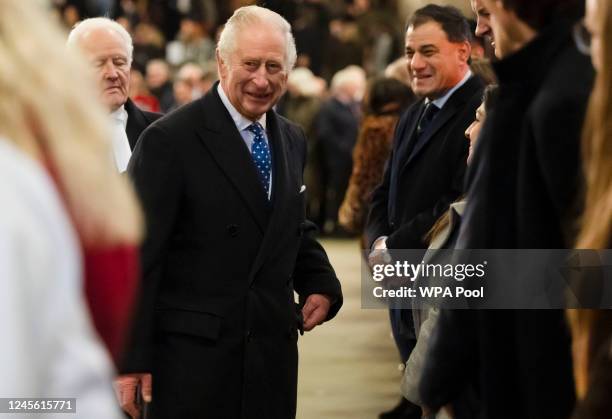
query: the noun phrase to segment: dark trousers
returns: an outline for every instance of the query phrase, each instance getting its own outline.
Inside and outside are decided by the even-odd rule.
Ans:
[[[416,335],[411,309],[402,309],[390,308],[389,311],[391,327],[392,333],[402,361],[405,364],[416,344]]]

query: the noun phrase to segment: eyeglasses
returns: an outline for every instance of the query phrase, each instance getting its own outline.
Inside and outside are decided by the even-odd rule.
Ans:
[[[591,55],[591,41],[592,39],[590,31],[586,27],[584,20],[581,20],[574,25],[573,30],[573,38],[576,46],[578,50],[582,53],[586,55]]]

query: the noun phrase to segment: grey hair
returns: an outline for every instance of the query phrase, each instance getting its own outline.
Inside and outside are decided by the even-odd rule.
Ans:
[[[130,65],[133,57],[133,45],[132,38],[128,31],[119,23],[111,19],[104,17],[96,17],[94,18],[89,18],[76,23],[69,34],[66,44],[69,48],[76,46],[82,37],[93,30],[102,29],[113,31],[119,35],[124,42]]]
[[[364,70],[360,67],[355,65],[350,65],[339,71],[334,74],[331,81],[331,89],[334,90],[342,89],[345,85],[352,85],[356,84],[361,85],[365,85],[366,81],[366,74]]]
[[[236,36],[241,30],[245,30],[254,24],[263,23],[276,29],[284,35],[286,48],[285,57],[286,68],[284,70],[288,72],[293,69],[297,56],[295,41],[291,31],[291,26],[282,16],[269,9],[257,6],[244,6],[236,10],[226,23],[224,28],[220,35],[217,47],[217,51],[224,62],[229,63],[230,55],[236,50]]]

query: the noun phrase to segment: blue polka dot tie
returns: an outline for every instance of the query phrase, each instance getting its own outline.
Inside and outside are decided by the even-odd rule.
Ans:
[[[269,148],[267,142],[265,141],[263,127],[258,123],[256,122],[247,127],[250,132],[254,134],[254,139],[251,151],[254,163],[267,196],[269,196],[269,192],[271,169],[271,160]]]

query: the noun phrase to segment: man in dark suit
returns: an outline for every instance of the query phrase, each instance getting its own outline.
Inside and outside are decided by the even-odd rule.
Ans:
[[[126,169],[129,159],[139,137],[146,127],[161,116],[160,114],[144,111],[139,108],[128,98],[133,47],[131,36],[120,24],[110,19],[102,17],[84,19],[76,25],[69,34],[67,43],[69,47],[78,46],[92,63],[99,88],[101,103],[109,110],[111,118],[113,156],[118,170],[122,172]]]
[[[387,249],[423,249],[427,247],[424,237],[436,221],[461,194],[469,145],[464,136],[465,130],[472,122],[475,111],[481,103],[482,82],[469,71],[470,44],[471,36],[469,24],[456,8],[429,5],[416,11],[409,22],[406,34],[406,53],[413,91],[423,98],[407,110],[398,123],[394,145],[381,185],[374,192],[366,229],[368,240],[373,250],[371,261],[374,262],[376,251]],[[390,314],[393,333],[403,362],[407,360],[416,341],[410,310],[392,310]],[[420,410],[415,406],[407,406],[407,401],[403,400],[397,411],[381,418],[402,417],[420,417]]]
[[[159,120],[142,133],[128,168],[147,216],[147,236],[143,249],[143,282],[140,306],[119,385],[124,409],[134,415],[133,390],[139,382],[145,389],[144,399],[150,399],[149,386],[153,378],[151,414],[154,418],[222,418],[285,419],[295,417],[297,385],[297,343],[299,331],[309,330],[334,316],[342,304],[341,287],[322,247],[311,237],[311,224],[305,219],[305,189],[302,176],[306,155],[306,140],[301,128],[276,114],[272,107],[285,91],[287,74],[295,62],[296,52],[289,24],[279,15],[261,7],[251,6],[238,9],[226,24],[219,41],[217,57],[220,80],[206,95]],[[300,305],[294,302],[294,290],[299,294]]]

